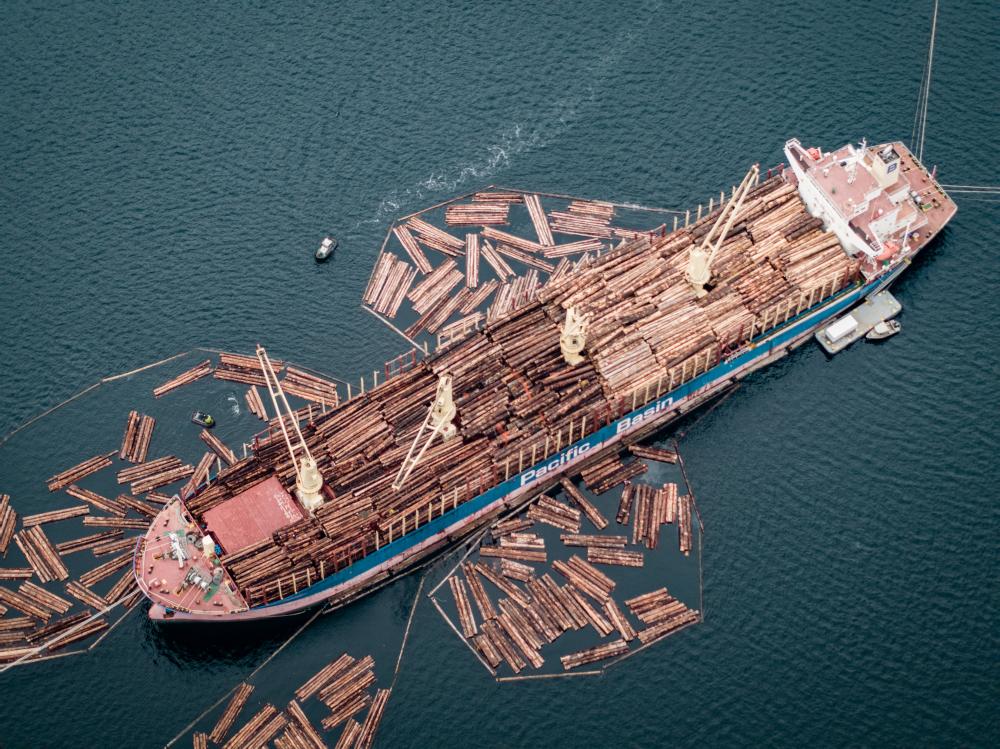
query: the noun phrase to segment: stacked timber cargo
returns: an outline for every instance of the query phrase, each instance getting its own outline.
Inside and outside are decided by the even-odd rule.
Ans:
[[[223,559],[250,605],[281,598],[344,567],[546,457],[617,416],[695,378],[757,332],[770,329],[852,283],[857,266],[808,217],[795,190],[776,177],[754,188],[725,239],[712,292],[699,300],[684,277],[689,250],[703,238],[719,214],[717,210],[689,227],[664,235],[641,235],[536,288],[530,299],[396,377],[303,425],[303,431],[329,492],[337,498],[288,531]],[[459,298],[458,311],[485,287],[462,284],[468,263],[455,261],[471,244],[417,218],[403,225],[418,246],[449,254],[406,293],[421,316],[410,331],[436,328]],[[296,474],[281,439],[259,444],[256,455],[222,470],[214,483],[187,501],[196,516],[274,474],[291,490]],[[435,441],[400,489],[392,485],[424,419],[442,373],[452,376],[459,434],[449,442]],[[481,232],[480,256],[488,265],[517,257],[540,258],[549,247],[545,229],[559,235],[558,223],[536,215],[538,239],[528,240],[486,225]],[[559,337],[567,306],[590,318],[583,364],[568,366],[560,353]],[[577,503],[575,518],[540,504],[533,518],[576,534],[585,504]],[[594,477],[596,487],[609,487],[634,478],[634,468],[608,464]],[[601,223],[610,213],[597,204],[569,210],[580,222]],[[219,369],[260,372],[224,354]]]

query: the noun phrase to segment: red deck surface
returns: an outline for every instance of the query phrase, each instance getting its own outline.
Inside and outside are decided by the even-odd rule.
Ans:
[[[226,554],[230,554],[269,537],[277,530],[302,519],[304,515],[298,504],[282,486],[277,478],[273,477],[250,488],[206,512],[203,517],[208,529]]]

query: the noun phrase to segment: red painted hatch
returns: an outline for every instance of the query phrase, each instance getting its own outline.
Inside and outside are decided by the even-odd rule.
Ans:
[[[208,529],[226,554],[231,554],[264,539],[269,538],[277,530],[301,520],[304,516],[300,506],[284,488],[276,477],[272,477],[246,490],[206,512],[203,517]]]

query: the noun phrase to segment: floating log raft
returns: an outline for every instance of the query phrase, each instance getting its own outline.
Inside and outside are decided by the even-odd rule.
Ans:
[[[0,555],[6,556],[9,545],[13,537],[16,524],[17,516],[16,512],[10,504],[10,497],[6,494],[0,494]]]
[[[89,587],[109,577],[124,567],[129,565],[132,560],[132,553],[128,552],[112,559],[84,573],[79,576],[79,582],[84,585]]]
[[[334,748],[335,749],[351,749],[354,745],[361,730],[361,726],[357,721],[352,719],[347,722]]]
[[[611,592],[616,585],[615,581],[578,556],[573,555],[567,561],[557,560],[552,563],[553,569],[563,575],[572,586],[581,592],[586,594],[601,604],[610,597]]]
[[[118,451],[113,451],[106,454],[92,457],[62,472],[51,477],[47,481],[47,485],[50,492],[59,490],[112,464],[111,457]]]
[[[200,439],[218,456],[228,464],[231,465],[235,464],[238,460],[234,452],[220,440],[220,439],[207,429],[202,429],[199,435]]]
[[[344,653],[339,658],[325,666],[296,690],[295,695],[300,700],[304,700],[312,696],[341,673],[354,664],[355,659]]]
[[[108,606],[108,601],[77,581],[70,581],[65,586],[66,592],[71,596],[82,602],[84,605],[89,606],[98,611],[102,610]]]
[[[563,656],[560,659],[566,671],[576,667],[618,656],[628,652],[628,643],[622,638],[609,643],[603,644],[581,651]]]
[[[30,617],[47,621],[51,618],[52,612],[46,607],[37,603],[21,594],[0,586],[0,602],[11,608],[15,609]]]
[[[140,463],[145,461],[156,420],[147,415],[139,414],[136,410],[131,410],[128,417],[121,447],[119,451],[119,458],[134,463]]]
[[[118,471],[117,480],[119,484],[131,482],[130,491],[132,495],[137,495],[191,476],[194,472],[194,467],[190,465],[184,465],[176,456],[167,456]]]
[[[294,699],[289,702],[286,712],[292,721],[286,729],[287,742],[282,746],[276,738],[275,746],[281,749],[326,749],[326,744],[320,734],[311,723],[299,704]]]
[[[632,454],[638,458],[652,460],[665,463],[674,464],[677,462],[678,458],[676,451],[666,449],[649,447],[638,445],[633,445],[629,448]]]
[[[375,734],[383,716],[385,707],[390,695],[390,689],[379,689],[376,693],[370,709],[364,723],[361,728],[355,746],[359,749],[370,749],[374,740]]]
[[[82,500],[102,511],[121,517],[127,515],[127,509],[116,501],[107,498],[90,490],[83,489],[75,485],[71,485],[66,488],[66,493],[72,497]]]
[[[264,746],[270,739],[287,721],[272,704],[265,704],[258,712],[223,745],[223,749],[245,749],[249,747],[257,747]],[[281,725],[271,733],[273,721],[280,721]]]
[[[393,232],[397,238],[418,271],[424,275],[432,273],[433,267],[413,236],[409,229],[405,226],[397,226],[393,228]],[[398,265],[398,260],[390,254],[392,261],[387,261]],[[378,293],[372,288],[372,302]],[[388,275],[389,270],[383,271]]]
[[[244,397],[248,408],[257,418],[264,421],[268,420],[267,412],[257,386],[253,385],[248,388]]]
[[[29,527],[86,515],[89,511],[88,505],[78,505],[62,509],[44,512],[22,517],[22,523],[24,527]]]
[[[220,353],[219,360],[213,375],[216,379],[236,382],[248,385],[266,386],[266,381],[259,362],[256,356],[247,356],[230,353]],[[276,374],[284,368],[285,362],[272,358],[271,362]]]
[[[60,558],[56,550],[39,526],[34,526],[23,530],[15,536],[16,543],[41,582],[45,583],[57,580],[66,580],[69,576],[68,570]]]
[[[8,580],[29,579],[34,575],[34,571],[30,568],[0,568],[0,580]]]
[[[73,606],[71,602],[64,599],[29,581],[25,581],[18,587],[18,593],[25,598],[43,607],[48,609],[54,613],[63,614],[67,613]]]
[[[628,541],[627,537],[622,535],[596,535],[574,534],[561,534],[560,539],[566,546],[589,547],[616,548],[627,546]]]
[[[585,498],[579,490],[569,480],[564,478],[560,482],[561,486],[572,501],[580,507],[583,512],[591,522],[598,530],[602,530],[608,525],[608,521],[600,512],[595,505]]]
[[[209,735],[209,739],[214,743],[219,744],[228,733],[240,711],[242,710],[254,688],[251,684],[242,683],[236,689],[230,701]]]
[[[544,246],[553,246],[555,243],[538,195],[530,195],[526,194],[524,197],[524,203],[528,210],[533,225],[537,235],[539,243]]]
[[[498,571],[502,575],[511,579],[526,583],[533,579],[534,575],[534,568],[529,565],[524,564],[508,559],[500,559]]]
[[[603,610],[608,619],[626,642],[630,642],[635,639],[637,635],[635,630],[627,618],[613,599],[609,598],[603,605]]]
[[[571,533],[579,533],[581,526],[581,518],[580,511],[565,505],[543,494],[528,509],[527,518],[557,527]]]
[[[643,553],[630,551],[596,547],[588,547],[587,552],[587,561],[594,564],[614,565],[632,567],[642,567],[644,563]]]
[[[213,370],[211,360],[206,360],[157,387],[153,391],[154,397],[158,398],[167,393],[211,374]]]
[[[496,612],[491,600],[485,590],[481,581],[476,573],[475,568],[470,562],[464,562],[462,567],[465,579],[480,614],[480,618],[484,621],[490,620],[496,618]]]
[[[56,545],[56,549],[59,554],[64,556],[68,554],[83,550],[92,548],[101,544],[118,539],[122,537],[123,531],[119,529],[101,532],[63,542]]]
[[[407,226],[416,233],[421,243],[444,254],[455,257],[464,253],[464,241],[418,218],[414,217],[408,220]]]
[[[456,576],[450,576],[449,583],[454,598],[463,635],[467,639],[472,637],[477,634],[477,629],[468,597],[463,580]]]
[[[135,511],[139,514],[151,519],[155,517],[158,513],[159,509],[152,506],[127,494],[119,494],[116,500],[118,503]]]
[[[86,515],[83,520],[83,525],[91,527],[104,527],[122,529],[145,530],[149,527],[150,519],[111,517],[105,517],[90,515]]]
[[[502,225],[508,224],[509,202],[491,202],[480,201],[467,204],[451,204],[447,206],[445,213],[445,221],[448,226]]]
[[[678,498],[678,523],[679,547],[681,552],[688,556],[692,548],[692,515],[690,497],[686,495]]]

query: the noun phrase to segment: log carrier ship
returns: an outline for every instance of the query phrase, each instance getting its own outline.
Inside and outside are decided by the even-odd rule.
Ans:
[[[369,592],[487,524],[504,511],[522,505],[585,461],[659,428],[721,392],[742,377],[785,356],[825,322],[892,283],[956,213],[956,205],[902,143],[848,145],[828,153],[792,140],[784,148],[789,168],[762,180],[755,165],[726,202],[690,226],[626,241],[570,274],[548,280],[531,302],[417,363],[413,368],[301,425],[293,416],[263,348],[256,352],[276,409],[283,414],[280,433],[194,491],[167,503],[137,546],[133,569],[155,620],[219,622],[251,620],[290,614],[322,602],[339,606]]]

